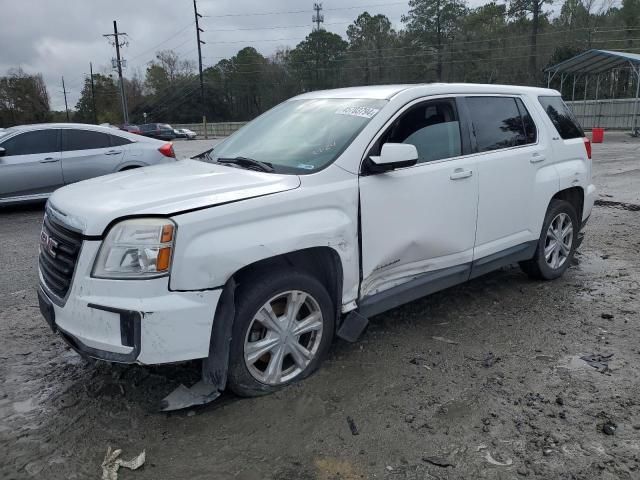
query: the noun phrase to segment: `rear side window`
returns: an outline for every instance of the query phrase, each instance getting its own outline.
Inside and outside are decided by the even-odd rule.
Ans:
[[[122,137],[115,135],[109,135],[111,143],[111,146],[121,146],[126,145],[132,143],[131,141],[123,137]]]
[[[564,102],[560,96],[540,96],[538,99],[561,137],[564,139],[581,138],[585,136],[583,131],[570,109]]]
[[[59,130],[50,129],[48,130],[41,130],[22,133],[7,140],[0,145],[5,151],[6,156],[26,155],[35,154],[50,153],[59,151],[58,138]]]
[[[466,100],[473,124],[473,129],[476,139],[478,151],[481,152],[513,147],[529,143],[525,128],[525,124],[521,116],[515,97],[467,97]]]
[[[93,149],[108,148],[110,145],[109,135],[99,132],[88,130],[67,129],[63,131],[62,140],[62,150],[67,151],[86,150]]]

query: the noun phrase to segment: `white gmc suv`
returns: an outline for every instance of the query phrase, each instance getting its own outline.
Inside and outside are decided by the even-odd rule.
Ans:
[[[203,358],[203,381],[219,392],[228,386],[239,395],[256,395],[270,392],[310,374],[320,364],[336,334],[354,341],[366,325],[368,317],[515,262],[531,277],[548,280],[561,276],[569,266],[594,202],[589,141],[556,91],[514,86],[463,84],[428,84],[350,88],[301,94],[268,111],[198,159],[113,174],[60,188],[48,201],[40,241],[40,309],[51,327],[82,355],[114,362],[156,364]]]

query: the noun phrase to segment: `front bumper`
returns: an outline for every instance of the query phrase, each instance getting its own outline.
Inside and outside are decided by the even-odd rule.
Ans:
[[[38,295],[43,314],[53,328],[77,351],[91,357],[114,362],[127,363],[154,364],[175,362],[208,357],[215,310],[222,290],[178,292],[169,291],[169,277],[144,280],[111,280],[91,278],[91,270],[100,245],[100,241],[85,241],[77,263],[73,282],[66,301],[60,302],[48,291],[42,280]]]

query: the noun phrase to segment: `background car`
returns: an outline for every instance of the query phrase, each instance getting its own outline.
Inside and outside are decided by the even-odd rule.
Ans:
[[[196,133],[189,129],[183,128],[179,129],[174,129],[177,138],[184,138],[190,140],[196,139],[197,135]]]
[[[41,124],[7,128],[0,136],[0,205],[43,200],[59,187],[82,180],[123,170],[175,161],[175,155],[172,144],[114,129],[102,126],[67,123]]]
[[[127,125],[122,125],[120,128],[121,130],[126,131],[130,133],[138,134],[138,135],[142,134],[140,127],[136,125],[126,124]]]
[[[169,124],[155,123],[146,124],[140,125],[141,134],[145,136],[162,140],[172,140],[176,138],[175,130]]]

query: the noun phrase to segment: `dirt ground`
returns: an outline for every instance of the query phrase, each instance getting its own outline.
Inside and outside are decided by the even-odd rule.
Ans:
[[[227,394],[209,406],[173,414],[158,414],[155,403],[179,384],[197,381],[198,371],[194,364],[149,368],[85,362],[49,330],[38,312],[36,256],[42,206],[0,211],[0,263],[3,275],[0,287],[0,478],[98,479],[107,446],[122,448],[125,460],[146,449],[146,464],[138,471],[120,470],[120,479],[461,479],[496,478],[625,479],[640,478],[640,211],[638,196],[640,143],[622,135],[608,135],[605,145],[594,145],[594,171],[601,198],[586,229],[586,238],[572,267],[562,279],[545,283],[530,281],[514,266],[375,317],[359,344],[336,342],[323,368],[310,378],[272,396],[243,400]],[[593,353],[591,364],[579,358]]]

